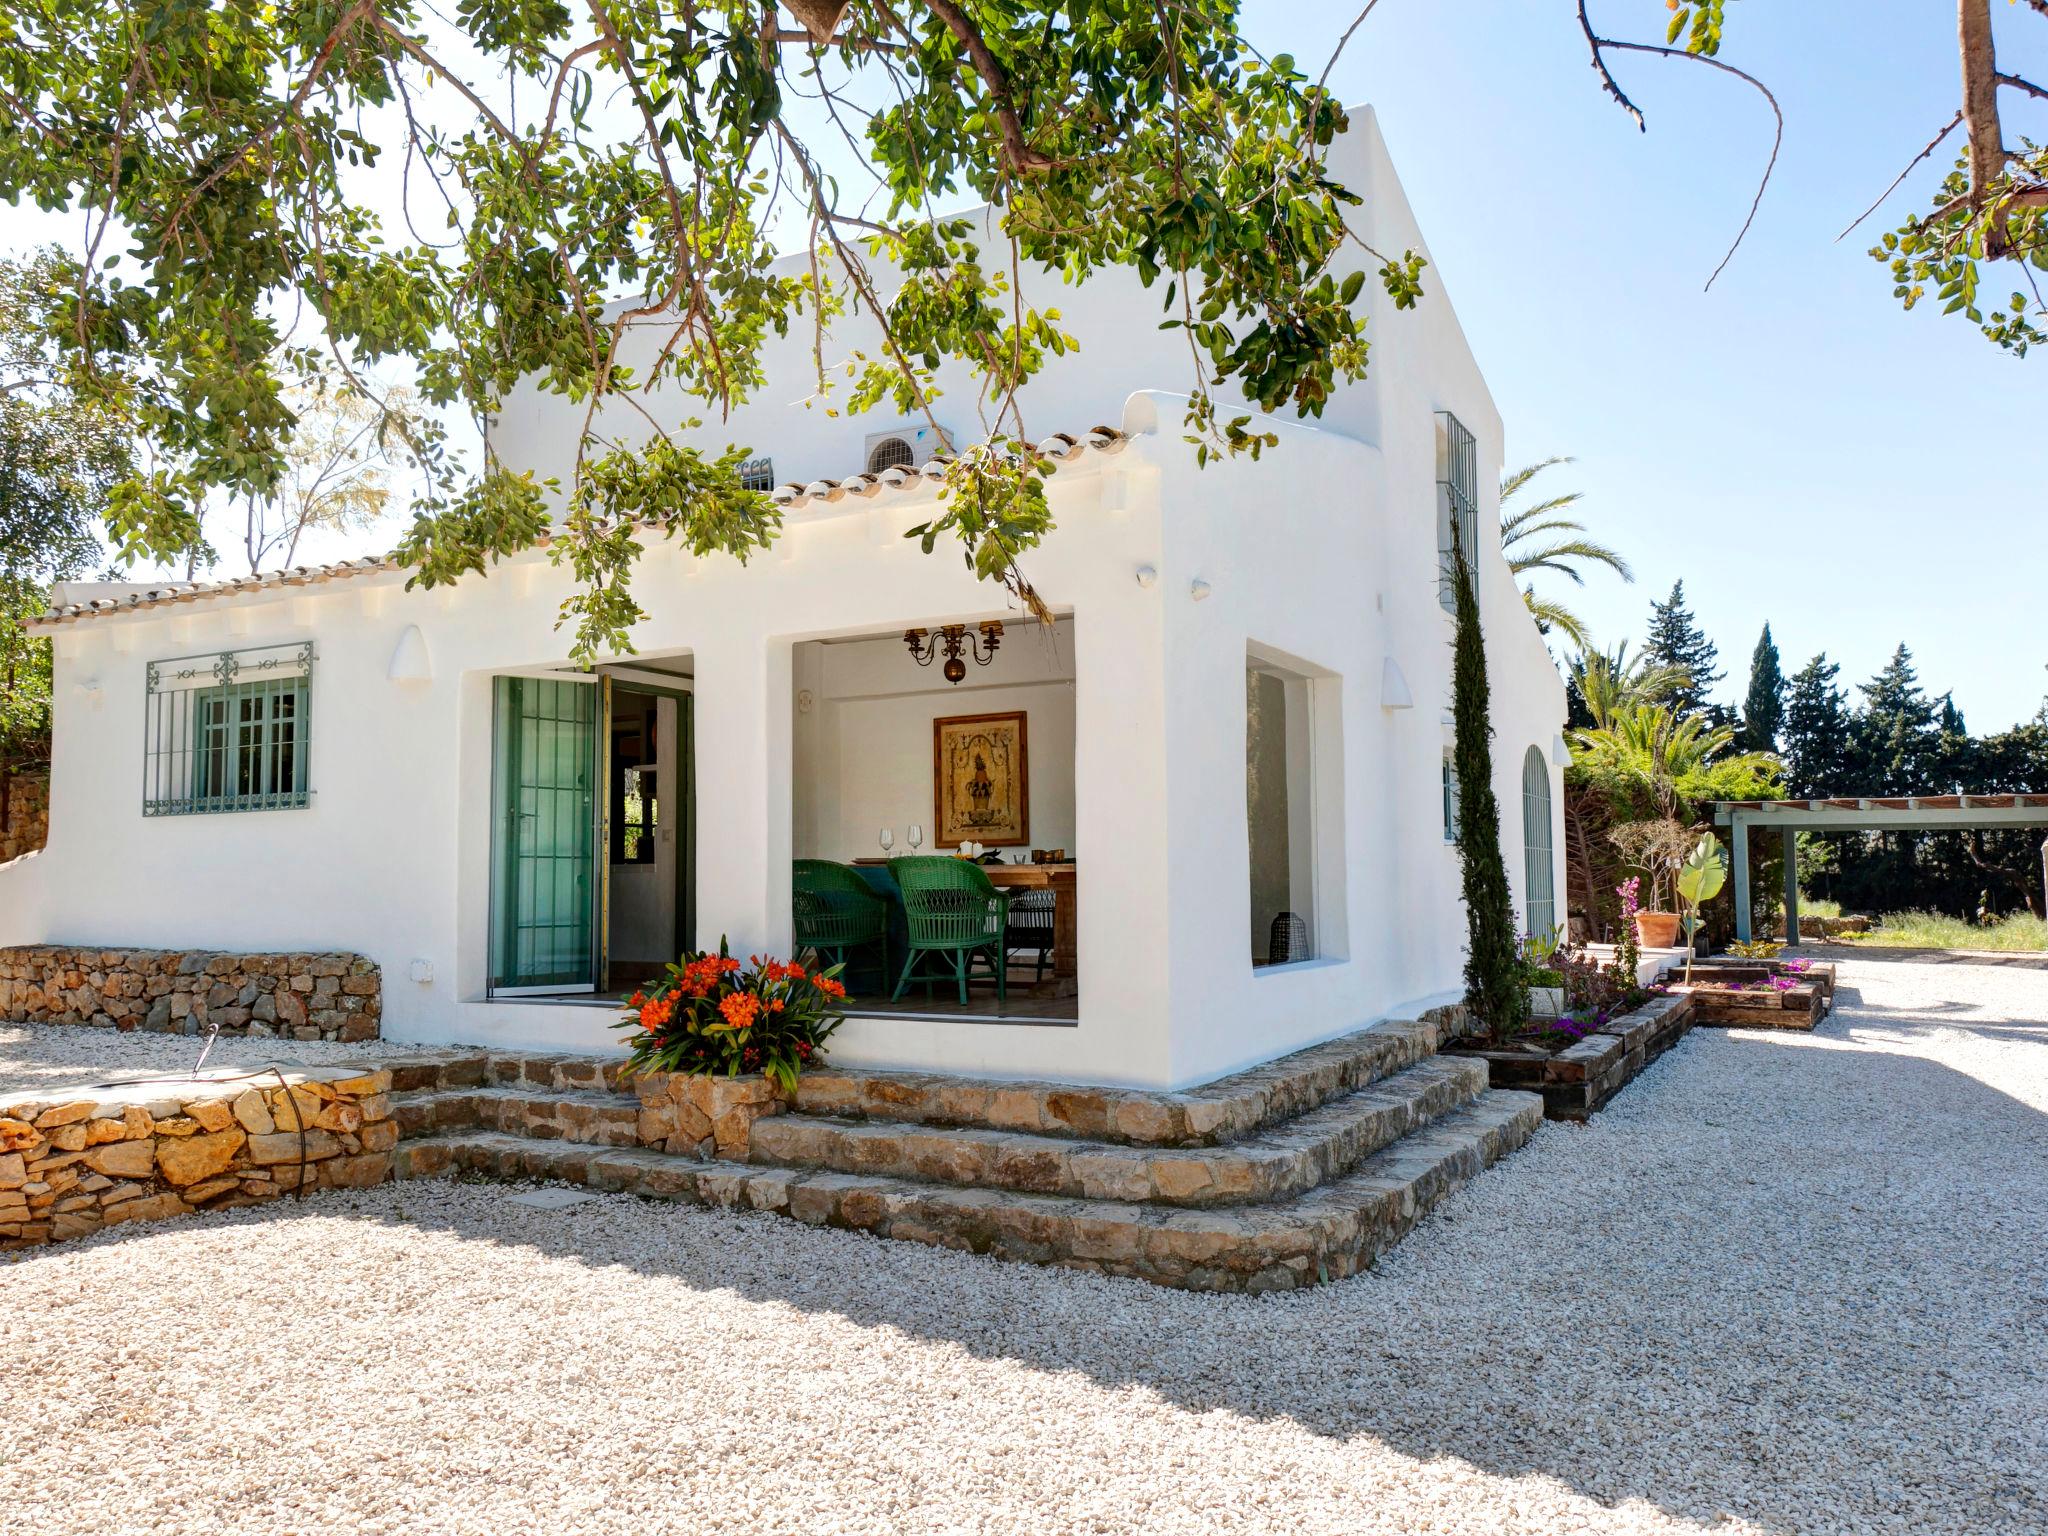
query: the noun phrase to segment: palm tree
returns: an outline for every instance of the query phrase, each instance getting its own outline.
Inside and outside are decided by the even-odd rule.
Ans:
[[[1544,570],[1562,574],[1581,587],[1585,580],[1581,565],[1605,565],[1627,582],[1633,582],[1632,568],[1618,552],[1587,537],[1583,523],[1566,515],[1582,497],[1577,490],[1511,509],[1510,504],[1543,469],[1574,461],[1569,456],[1553,456],[1504,475],[1500,486],[1502,550],[1515,577]],[[1533,584],[1523,588],[1524,600],[1542,632],[1557,630],[1582,651],[1590,647],[1583,621],[1559,600],[1537,595]]]
[[[1645,656],[1628,657],[1629,641],[1624,638],[1612,652],[1584,648],[1568,662],[1571,679],[1597,728],[1605,728],[1638,706],[1661,702],[1686,678],[1682,668],[1651,664]]]

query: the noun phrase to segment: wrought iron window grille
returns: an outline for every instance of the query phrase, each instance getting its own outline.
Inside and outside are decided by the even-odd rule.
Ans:
[[[313,644],[308,642],[150,661],[146,672],[143,812],[146,817],[299,808],[310,805],[309,770]]]

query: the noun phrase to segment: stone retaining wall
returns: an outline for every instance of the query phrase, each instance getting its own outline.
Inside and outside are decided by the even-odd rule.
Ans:
[[[165,1219],[195,1210],[255,1204],[299,1188],[369,1187],[391,1178],[398,1128],[391,1112],[391,1072],[346,1066],[255,1075],[239,1072],[94,1089],[37,1090],[0,1097],[0,1250],[78,1238],[127,1221]]]
[[[0,1021],[71,1024],[185,1034],[203,1034],[217,1021],[222,1033],[308,1040],[362,1041],[379,1037],[381,1026],[381,975],[374,961],[351,953],[251,953],[25,946],[0,949]]]
[[[39,850],[46,844],[48,826],[49,782],[46,773],[10,775],[7,784],[5,814],[0,817],[0,864]]]

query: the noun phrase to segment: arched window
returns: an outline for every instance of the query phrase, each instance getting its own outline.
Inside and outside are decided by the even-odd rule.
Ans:
[[[1541,749],[1532,745],[1525,756],[1522,778],[1525,856],[1525,913],[1527,930],[1533,934],[1546,934],[1556,925],[1550,779],[1549,766]]]

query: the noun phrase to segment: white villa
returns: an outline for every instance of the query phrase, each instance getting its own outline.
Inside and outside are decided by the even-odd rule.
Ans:
[[[611,1048],[617,996],[686,947],[791,953],[794,860],[854,861],[949,850],[945,721],[999,755],[994,877],[1055,890],[1062,935],[1049,955],[1014,954],[1008,994],[858,986],[835,1063],[1158,1089],[1189,1086],[1459,995],[1465,934],[1448,765],[1451,629],[1440,572],[1453,516],[1475,544],[1493,698],[1497,795],[1519,916],[1533,930],[1558,920],[1563,687],[1499,551],[1496,496],[1503,427],[1433,266],[1418,308],[1398,312],[1369,280],[1371,373],[1312,422],[1273,418],[1277,449],[1199,469],[1182,427],[1186,340],[1156,328],[1159,297],[1122,272],[1032,302],[1057,304],[1081,352],[1054,361],[1021,399],[1026,430],[1061,461],[1048,486],[1058,527],[1024,565],[1058,622],[1039,626],[944,550],[930,558],[903,531],[934,515],[939,440],[920,424],[810,409],[810,336],[770,339],[766,387],[702,441],[748,443],[786,515],[779,542],[748,565],[652,541],[636,575],[635,652],[578,670],[555,619],[573,578],[535,550],[448,590],[406,591],[406,571],[374,559],[193,586],[67,584],[38,628],[54,639],[56,710],[48,847],[0,869],[0,942],[361,953],[382,968],[386,1038],[570,1051]],[[1424,247],[1370,111],[1333,151],[1333,175],[1365,196],[1363,238],[1384,251]],[[494,441],[507,461],[566,481],[582,407],[526,388],[505,403]],[[964,371],[937,405],[945,433],[962,442],[982,432]],[[941,644],[960,625],[961,681],[905,644],[908,630]],[[842,351],[872,344],[857,320],[833,335]],[[982,625],[1004,625],[989,657]]]

